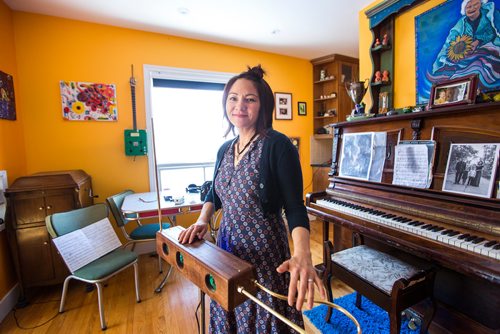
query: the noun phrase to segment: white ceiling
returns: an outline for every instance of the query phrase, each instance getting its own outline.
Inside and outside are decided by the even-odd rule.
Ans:
[[[358,22],[359,12],[374,0],[226,0],[3,0],[12,10],[36,13],[172,35],[253,49],[301,58],[310,59],[333,53],[343,54],[349,56],[358,57]]]

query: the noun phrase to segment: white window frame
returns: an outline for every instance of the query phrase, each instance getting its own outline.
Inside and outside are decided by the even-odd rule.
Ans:
[[[153,79],[160,79],[179,80],[203,82],[219,83],[226,84],[230,78],[236,75],[235,73],[221,72],[170,67],[152,65],[144,64],[143,66],[146,115],[146,129],[148,134],[147,138],[148,142],[148,161],[149,187],[150,191],[156,191],[156,177],[154,149],[153,143],[152,110],[152,93]],[[183,143],[181,137],[179,140],[179,144]]]

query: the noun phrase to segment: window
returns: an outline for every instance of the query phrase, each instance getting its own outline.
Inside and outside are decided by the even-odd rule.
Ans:
[[[222,110],[222,93],[225,83],[235,74],[192,70],[186,69],[145,66],[146,111],[148,127],[148,134],[152,133],[151,127],[154,122],[154,131],[156,155],[156,163],[158,170],[158,183],[161,190],[170,189],[175,192],[183,192],[189,184],[201,185],[205,181],[212,178],[217,150],[227,138],[222,137],[228,125],[223,119]],[[148,136],[150,147],[148,156],[149,166],[150,190],[156,190],[155,162],[153,155],[152,136]]]

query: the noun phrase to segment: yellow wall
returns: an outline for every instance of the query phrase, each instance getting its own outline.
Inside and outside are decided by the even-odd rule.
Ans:
[[[0,121],[0,168],[8,168],[10,181],[21,175],[50,170],[83,169],[91,175],[95,192],[99,197],[96,202],[104,202],[106,197],[127,188],[137,191],[149,191],[147,157],[132,158],[124,156],[123,131],[132,127],[132,113],[129,81],[131,64],[133,64],[137,81],[137,124],[139,128],[146,128],[143,77],[143,64],[239,73],[249,65],[261,64],[268,73],[267,80],[275,91],[293,93],[293,121],[274,121],[274,128],[290,136],[300,137],[300,153],[304,177],[304,186],[312,182],[312,173],[309,163],[309,137],[312,132],[312,66],[308,60],[289,57],[246,49],[182,38],[21,12],[11,12],[0,0],[0,34],[6,34],[2,41],[7,41],[8,59],[4,59],[6,52],[0,52],[0,67],[15,74],[16,94],[18,110],[24,110],[24,117],[12,122]],[[118,122],[69,122],[62,119],[59,80],[113,83],[117,88]],[[11,263],[5,265],[0,259],[0,299],[13,284]],[[304,117],[297,116],[296,101],[306,101],[310,112]],[[4,142],[3,137],[8,131],[9,145]],[[6,242],[0,239],[0,248],[6,248]],[[0,249],[1,256],[9,253]]]
[[[22,123],[22,115],[19,101],[17,100],[17,120],[15,121],[0,119],[0,170],[6,170],[10,181],[24,174],[26,169],[24,147],[24,141]],[[0,60],[0,71],[12,75],[14,80],[16,99],[18,99],[19,83],[16,67],[14,36],[12,21],[13,21],[13,15],[10,9],[0,0],[0,39],[1,43]],[[0,232],[0,299],[13,287],[16,282],[16,277],[9,254],[8,245],[6,238],[6,231]]]
[[[436,6],[445,0],[430,0],[405,12],[397,17],[395,21],[394,62],[394,71],[393,75],[394,87],[394,108],[415,105],[416,97],[416,91],[415,84],[416,80],[415,41],[415,28],[414,17]],[[372,33],[369,28],[369,21],[366,16],[365,11],[383,1],[379,0],[374,2],[359,13],[359,32],[360,44],[359,48],[360,70],[360,78],[370,78],[372,71],[372,65],[369,51],[373,41]],[[368,107],[371,106],[371,101],[368,93],[364,100]]]

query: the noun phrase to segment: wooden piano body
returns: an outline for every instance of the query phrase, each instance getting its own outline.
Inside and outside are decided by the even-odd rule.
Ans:
[[[334,124],[332,159],[328,188],[322,192],[308,194],[306,202],[308,212],[323,221],[323,240],[329,240],[329,226],[333,225],[334,251],[338,251],[352,246],[352,235],[361,234],[366,244],[381,249],[415,257],[432,262],[438,269],[434,292],[439,307],[430,328],[431,333],[500,333],[500,259],[493,254],[486,255],[452,245],[402,229],[386,225],[320,204],[324,200],[336,199],[413,219],[440,227],[483,238],[500,244],[500,199],[496,198],[500,179],[498,165],[493,166],[494,188],[492,199],[442,191],[449,151],[451,143],[500,143],[500,103],[490,104],[459,106],[429,111]],[[387,132],[386,158],[381,183],[338,177],[343,136],[347,133],[373,132]],[[399,140],[435,140],[436,146],[432,183],[428,190],[392,185],[395,149]],[[325,253],[323,262],[330,261],[329,255]]]

